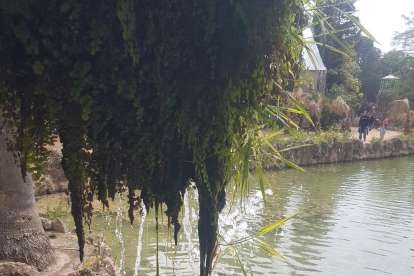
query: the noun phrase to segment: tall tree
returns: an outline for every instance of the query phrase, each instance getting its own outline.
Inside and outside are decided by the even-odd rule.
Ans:
[[[411,17],[403,15],[402,16],[407,26],[407,29],[403,32],[396,32],[393,38],[393,42],[394,46],[401,46],[402,50],[414,54],[414,12],[411,12]]]
[[[331,0],[319,0],[315,3],[320,9],[324,20],[320,20],[320,16],[314,16],[314,22],[321,22],[314,27],[315,40],[323,44],[339,49],[346,47],[351,50],[348,53],[349,57],[345,57],[340,53],[333,51],[329,51],[323,46],[319,46],[323,61],[328,71],[326,83],[327,91],[334,85],[343,85],[357,82],[357,77],[359,72],[357,68],[358,66],[355,62],[355,54],[352,50],[358,35],[358,29],[354,22],[349,19],[349,15],[357,19],[354,15],[356,11],[354,4],[355,1]],[[326,35],[328,31],[332,33],[332,36]],[[351,84],[350,88],[355,86]]]
[[[374,42],[366,36],[360,35],[355,44],[356,57],[356,61],[359,66],[361,70],[358,77],[361,82],[360,92],[363,93],[367,100],[371,102],[375,102],[376,96],[379,89],[380,78],[382,77],[381,60],[380,62],[381,55],[381,51],[374,46]]]
[[[392,74],[400,78],[398,82],[396,90],[394,94],[394,99],[402,99],[406,98],[409,99],[411,107],[414,107],[414,56],[411,55],[401,50],[397,51],[394,50],[384,54],[381,60],[382,72],[383,76],[393,73]]]
[[[19,152],[12,147],[15,143],[14,126],[11,114],[3,111],[0,106],[0,204],[0,260],[6,260],[27,263],[36,267],[37,269],[42,270],[54,261],[55,257],[48,238],[44,233],[41,221],[35,209],[35,201],[30,174],[23,178],[22,177],[19,155]]]

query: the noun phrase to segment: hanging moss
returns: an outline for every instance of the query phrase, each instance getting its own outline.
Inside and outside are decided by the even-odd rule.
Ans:
[[[147,211],[164,203],[168,206],[166,213],[174,227],[175,244],[181,226],[179,219],[184,194],[191,180],[195,182],[199,193],[199,230],[201,259],[200,274],[207,275],[211,270],[211,263],[215,254],[218,213],[223,209],[226,199],[225,184],[241,178],[234,169],[240,148],[248,148],[242,158],[249,157],[251,139],[257,138],[259,122],[266,118],[261,105],[263,99],[273,98],[275,92],[274,81],[285,87],[294,83],[296,66],[303,45],[297,26],[302,13],[302,2],[298,0],[256,1],[177,1],[172,4],[167,1],[100,0],[87,2],[75,0],[53,1],[28,1],[8,1],[0,17],[5,30],[1,35],[1,50],[6,50],[9,56],[1,56],[1,80],[16,94],[10,102],[22,132],[22,137],[35,137],[21,142],[24,157],[29,164],[33,156],[44,156],[43,151],[33,154],[31,148],[41,149],[43,144],[51,142],[58,132],[63,146],[63,167],[68,178],[74,216],[82,260],[84,239],[82,218],[91,216],[90,202],[95,194],[104,205],[109,206],[108,198],[114,199],[116,192],[122,193],[128,186],[129,216],[132,224],[134,218],[133,211],[143,202]],[[139,189],[140,196],[134,196]]]

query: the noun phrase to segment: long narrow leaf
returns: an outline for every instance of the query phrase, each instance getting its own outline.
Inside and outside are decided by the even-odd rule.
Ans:
[[[242,270],[244,276],[247,276],[247,274],[241,261],[238,254],[236,252],[235,256],[236,254],[237,259]],[[232,246],[233,250],[234,252],[234,249]]]
[[[268,225],[259,230],[257,236],[261,236],[278,227],[284,223],[285,222],[300,214],[301,212],[301,211],[291,216]]]
[[[316,71],[318,71],[317,69],[318,67],[316,65],[315,59],[314,57],[316,56],[314,52],[309,46],[305,44],[305,46],[304,47],[307,53],[310,60]]]
[[[375,38],[357,19],[345,12],[338,8],[334,6],[334,10],[335,8],[336,10],[344,15],[356,25],[373,41],[378,43],[379,44],[377,40]]]
[[[278,153],[289,151],[293,149],[296,149],[309,146],[313,144],[302,144],[304,145],[299,145],[287,148],[285,148],[277,151],[280,152]]]
[[[298,30],[301,31],[301,32],[306,29],[310,29],[319,24],[320,24],[319,21],[316,21],[311,24],[304,27]],[[331,17],[324,17],[326,18],[322,18],[321,21],[324,21],[328,19],[329,18]]]
[[[263,241],[259,240],[260,239],[255,239],[255,241],[259,242],[259,247],[266,251],[267,252],[273,255],[286,261],[287,261],[283,256],[278,253],[269,245]]]
[[[326,45],[326,33],[327,31],[325,27],[324,21],[320,20],[319,21],[321,26],[322,34],[322,45],[323,43],[322,52],[322,57],[324,57]]]
[[[279,154],[279,155],[275,157],[284,163],[290,166],[291,167],[301,171],[306,172],[304,171],[306,170],[301,167],[288,160],[284,158]]]
[[[330,30],[327,27],[326,30],[331,37],[344,51],[345,52],[346,52],[348,56],[349,54],[350,56],[351,52],[347,46],[340,40],[336,36],[331,30],[335,30],[334,29],[329,23],[330,22],[326,22],[326,24],[332,29]]]
[[[293,125],[294,127],[298,127],[299,126],[279,110],[280,109],[274,106],[268,105],[267,108],[271,110],[271,111],[279,116],[285,120],[289,123]]]
[[[249,161],[251,148],[251,144],[252,140],[249,138],[248,142],[244,150],[243,171],[242,169],[242,190],[247,196],[248,189],[247,185],[248,183],[248,179],[249,165]]]
[[[333,51],[345,56],[346,57],[350,57],[346,53],[334,47],[327,45],[325,45],[325,47],[332,51]],[[310,44],[321,45],[321,46],[324,44],[314,41],[305,41],[306,44]],[[308,54],[309,56],[309,53]]]
[[[302,111],[302,114],[307,118],[310,123],[314,126],[314,124],[312,120],[309,115],[299,102],[289,93],[285,91],[284,92],[292,101],[297,108],[301,111]]]
[[[272,110],[267,109],[268,112],[272,115],[278,118],[279,120],[290,133],[293,137],[297,137],[296,133],[294,131],[284,119],[271,111]]]
[[[259,184],[263,199],[264,204],[266,205],[266,197],[264,188],[263,171],[259,169],[260,170],[256,170],[259,180]]]
[[[279,131],[276,131],[271,134],[268,134],[261,138],[261,139],[265,140],[269,140],[276,136],[281,135],[283,132],[283,130]]]

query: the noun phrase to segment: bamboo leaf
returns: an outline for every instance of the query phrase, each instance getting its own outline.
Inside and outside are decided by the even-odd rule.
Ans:
[[[332,51],[336,52],[345,56],[345,57],[349,57],[346,53],[334,47],[327,45],[325,45],[325,47]],[[305,43],[310,44],[321,45],[321,46],[324,44],[314,41],[305,41]],[[309,56],[309,53],[308,54]]]
[[[313,50],[309,47],[306,45],[305,44],[305,49],[307,52],[308,56],[310,59],[312,64],[317,71],[317,68],[316,63],[314,58],[315,54]],[[310,42],[309,44],[311,44]]]
[[[298,125],[289,118],[282,112],[276,107],[274,106],[269,105],[268,108],[273,112],[268,112],[275,116],[277,115],[278,116],[282,118],[295,127],[298,127]]]
[[[280,155],[277,149],[275,148],[274,147],[269,141],[265,140],[265,142],[273,151],[274,152],[279,155]]]
[[[324,57],[325,50],[326,46],[326,33],[327,31],[325,27],[324,21],[320,20],[319,21],[321,26],[322,34],[322,45],[323,43],[322,52],[322,57]]]
[[[279,153],[288,151],[294,149],[302,148],[303,147],[309,146],[312,144],[302,144],[304,145],[299,145],[287,148],[285,148],[277,151],[279,152]]]
[[[377,40],[375,38],[357,19],[345,12],[338,8],[334,6],[334,10],[335,8],[336,10],[344,15],[350,20],[357,26],[373,41],[379,44]]]
[[[297,137],[296,133],[294,131],[284,119],[271,111],[267,109],[267,111],[271,114],[276,117],[278,117],[279,121],[283,124],[293,137]]]
[[[247,184],[249,169],[249,162],[251,147],[251,143],[252,141],[250,137],[245,148],[244,149],[244,156],[242,174],[242,191],[247,194],[248,189]]]
[[[331,37],[331,38],[335,40],[336,43],[338,43],[344,51],[345,52],[347,53],[347,56],[351,54],[351,50],[350,52],[349,47],[346,46],[342,41],[338,39],[334,33],[332,33],[332,31],[326,28],[326,30]],[[330,22],[326,22],[333,31],[335,29],[328,23]]]
[[[266,204],[265,192],[264,185],[263,176],[263,172],[264,171],[260,170],[255,171],[257,172],[259,179],[259,184],[263,199],[265,206]]]
[[[239,263],[240,267],[242,270],[244,276],[247,276],[247,274],[241,261],[238,254],[236,254],[237,259]],[[234,251],[234,248],[233,249]]]
[[[300,31],[302,31],[306,29],[310,29],[319,24],[321,23],[319,22],[322,21],[324,21],[330,18],[331,17],[327,17],[320,19],[320,21],[316,21],[315,21],[311,24],[306,26],[306,27],[301,28]]]
[[[287,111],[292,113],[301,114],[303,113],[299,110],[290,108],[286,108],[286,112]]]
[[[300,214],[301,212],[301,211],[289,217],[285,218],[273,223],[268,225],[264,227],[258,231],[257,236],[261,236],[278,227],[287,221]]]
[[[314,124],[312,120],[309,115],[299,102],[289,93],[285,91],[283,92],[291,99],[294,104],[302,113],[308,120],[314,127]]]
[[[305,172],[305,170],[299,166],[288,160],[284,158],[280,155],[280,152],[276,158],[283,162],[284,163],[298,170]]]
[[[260,139],[266,140],[269,140],[276,136],[277,136],[283,133],[283,131],[277,131],[271,134],[266,135]]]
[[[286,261],[288,261],[285,258],[278,253],[269,245],[263,241],[259,240],[260,239],[256,239],[254,240],[259,242],[259,247],[263,249],[265,251],[273,255]]]

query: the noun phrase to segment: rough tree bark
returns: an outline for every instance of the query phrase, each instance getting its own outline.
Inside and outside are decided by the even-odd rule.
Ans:
[[[0,109],[0,261],[7,261],[22,262],[34,266],[41,271],[54,262],[54,252],[51,246],[49,239],[45,234],[39,217],[35,207],[35,201],[33,187],[30,175],[23,179],[20,164],[19,153],[15,151],[9,150],[8,142],[11,138],[10,129],[4,119]]]

